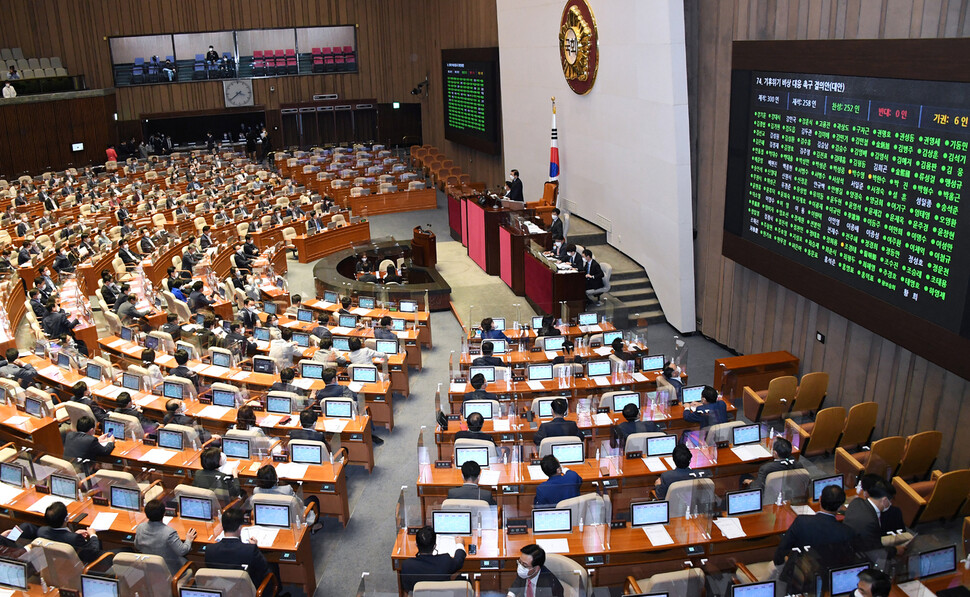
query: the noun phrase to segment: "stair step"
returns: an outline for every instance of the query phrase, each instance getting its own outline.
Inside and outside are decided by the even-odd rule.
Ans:
[[[608,293],[614,296],[617,300],[621,301],[625,304],[629,304],[641,300],[656,300],[656,295],[651,292],[644,292],[640,290],[614,291],[612,288]]]
[[[652,286],[645,280],[619,280],[611,279],[611,286],[614,291],[633,289],[652,290]]]

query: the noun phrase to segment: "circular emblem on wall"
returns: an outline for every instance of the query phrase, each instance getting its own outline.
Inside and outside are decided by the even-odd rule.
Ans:
[[[585,0],[568,0],[563,10],[559,35],[560,56],[563,73],[567,83],[574,92],[581,95],[587,94],[592,88],[595,81],[598,64],[598,34],[593,14]]]

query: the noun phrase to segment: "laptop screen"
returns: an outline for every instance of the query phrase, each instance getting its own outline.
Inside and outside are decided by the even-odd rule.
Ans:
[[[341,337],[333,336],[332,339],[332,345],[333,349],[341,351],[349,351],[349,337]]]
[[[464,419],[467,419],[471,414],[476,412],[481,414],[484,419],[493,419],[493,414],[496,415],[499,413],[493,413],[493,403],[489,401],[473,401],[465,401],[462,406]]]
[[[471,460],[476,462],[483,468],[488,468],[489,464],[488,447],[457,446],[454,448],[455,454],[455,465],[459,468],[467,461]]]
[[[650,502],[635,502],[631,503],[631,518],[633,527],[638,527],[656,524],[667,524],[669,521],[669,503],[666,501],[652,501]]]
[[[392,319],[392,331],[405,331],[405,323],[406,323],[404,319]]]
[[[344,314],[340,314],[338,320],[339,326],[344,327],[352,328],[356,327],[358,320],[357,315]]]
[[[598,320],[598,317],[596,313],[581,313],[578,317],[578,324],[582,326],[588,326],[597,324]]]
[[[402,313],[412,313],[416,312],[418,308],[418,304],[414,301],[410,301],[402,300],[399,304],[399,308]]]
[[[104,432],[116,439],[125,439],[125,422],[107,419],[102,423]]]
[[[207,499],[189,497],[184,495],[179,497],[179,513],[180,517],[193,520],[211,520],[212,516],[211,506],[211,502]]]
[[[358,296],[358,307],[365,309],[374,309],[376,304],[376,300],[372,297]]]
[[[571,517],[572,513],[570,509],[537,509],[532,512],[533,524],[533,533],[569,533],[572,529],[572,521]]]
[[[638,393],[627,393],[623,394],[618,394],[613,396],[613,408],[614,412],[622,412],[626,405],[631,404],[639,408],[640,404],[640,397]]]
[[[23,590],[27,590],[27,564],[24,562],[19,562],[4,560],[0,560],[0,586],[10,587]]]
[[[921,552],[919,556],[919,575],[921,579],[941,574],[950,573],[956,571],[956,545],[951,545],[946,547],[934,550]]]
[[[126,389],[135,391],[139,391],[141,387],[141,376],[125,372],[122,375],[122,386]]]
[[[228,457],[240,459],[249,459],[251,451],[250,442],[246,439],[224,437],[222,444],[222,452]]]
[[[179,400],[183,399],[183,385],[179,383],[165,381],[163,384],[163,394],[166,398]]]
[[[103,371],[101,366],[97,364],[93,363],[87,363],[86,367],[85,376],[88,378],[98,381],[100,381],[102,378]]]
[[[584,443],[568,443],[566,444],[556,444],[552,445],[551,453],[562,464],[574,464],[583,463],[585,459],[584,452]]]
[[[253,519],[255,524],[259,526],[266,526],[282,528],[289,528],[290,524],[289,510],[288,506],[282,505],[278,505],[254,503],[253,508]]]
[[[292,443],[289,446],[291,462],[297,463],[316,464],[322,464],[322,447],[317,445]]]
[[[159,345],[159,338],[154,336],[145,336],[145,347],[153,350],[157,349]]]
[[[76,501],[78,493],[78,484],[76,479],[59,475],[51,475],[51,482],[50,484],[51,494],[64,498]]]
[[[214,405],[228,408],[234,408],[236,405],[236,396],[234,392],[226,390],[217,390],[212,390],[212,402]]]
[[[492,350],[493,354],[505,354],[507,351],[507,342],[503,339],[493,339],[491,340],[487,340],[492,346]]]
[[[257,341],[270,341],[270,332],[268,328],[256,327],[253,331],[255,337]]]
[[[543,324],[543,316],[533,316],[531,319],[531,327],[536,329],[540,329]]]
[[[140,510],[140,491],[135,488],[128,488],[117,486],[110,486],[110,504],[112,508],[136,511]]]
[[[275,364],[273,360],[269,358],[259,357],[253,357],[253,371],[258,373],[271,374],[275,373]]]
[[[272,413],[283,414],[287,414],[291,413],[291,403],[292,401],[290,397],[272,396],[267,396],[266,411]]]
[[[352,418],[355,404],[354,402],[347,400],[329,400],[329,399],[324,402],[324,416],[332,418]]]
[[[224,593],[220,590],[210,589],[187,588],[183,587],[179,589],[179,597],[223,597]]]
[[[566,337],[562,336],[550,336],[543,338],[543,349],[546,351],[558,351],[563,350],[564,342],[565,344]]]
[[[377,371],[376,367],[364,366],[355,366],[353,370],[351,379],[353,382],[366,383],[375,383],[377,380]]]
[[[119,580],[98,576],[81,575],[81,593],[82,597],[119,597],[120,593],[120,585]]]
[[[157,436],[158,445],[161,447],[177,450],[183,450],[183,435],[181,431],[177,431],[162,429],[158,429]]]
[[[472,530],[471,521],[471,512],[451,511],[432,511],[432,523],[435,533],[449,535],[470,535]]]
[[[309,379],[322,379],[322,375],[324,367],[320,364],[308,363],[301,363],[301,377]]]
[[[312,310],[306,309],[297,309],[297,320],[300,322],[309,323],[314,321],[313,314]]]
[[[292,339],[298,346],[302,348],[306,348],[310,346],[309,334],[297,332],[292,333]]]
[[[732,428],[733,440],[732,445],[737,446],[757,443],[761,440],[760,433],[760,425],[756,424],[741,426]]]
[[[760,512],[762,507],[762,489],[746,490],[726,493],[727,505],[727,512],[728,516],[733,516]]]
[[[7,463],[0,463],[0,481],[6,484],[22,488],[23,487],[24,469],[20,466]]]
[[[30,397],[25,397],[24,402],[24,410],[30,415],[36,417],[43,417],[43,405],[40,400]]]
[[[121,327],[121,339],[131,342],[133,338],[133,332],[131,328],[125,327]]]
[[[277,304],[270,302],[263,302],[263,309],[264,313],[273,315],[277,314]]]
[[[702,393],[705,386],[701,385],[691,386],[683,388],[683,403],[686,404],[701,402],[703,398]]]
[[[603,342],[604,346],[612,345],[613,341],[617,339],[622,339],[622,331],[611,331],[603,333]]]
[[[775,597],[776,591],[775,581],[768,581],[742,585],[736,585],[731,588],[731,597]]]
[[[548,400],[538,400],[538,411],[537,416],[540,418],[546,418],[553,417],[554,414],[552,410],[552,406],[553,400],[552,399]]]
[[[212,354],[212,365],[219,367],[227,368],[231,367],[231,362],[232,356],[230,353],[214,352]]]
[[[869,563],[832,569],[830,572],[830,593],[832,597],[852,594],[858,586],[858,577],[859,573],[869,568]]]
[[[643,356],[641,362],[641,370],[645,372],[662,370],[665,363],[665,356],[661,354],[659,355],[653,355]]]
[[[595,361],[591,361],[587,363],[587,374],[589,377],[606,376],[610,375],[611,371],[611,361],[607,360],[599,360]]]
[[[678,439],[676,435],[662,435],[664,436],[649,437],[646,439],[647,457],[670,455],[673,451],[677,444]]]
[[[333,291],[325,291],[323,301],[330,303],[337,303],[339,300],[338,294]]]
[[[495,380],[495,367],[491,366],[472,366],[469,370],[469,379],[474,378],[475,375],[482,374],[485,378],[485,383],[493,383]]]
[[[528,367],[527,371],[529,380],[534,381],[540,381],[551,380],[553,377],[553,366],[550,364],[533,364]]]
[[[398,341],[395,339],[378,339],[376,342],[376,351],[389,355],[398,353],[399,349]]]
[[[820,501],[821,494],[825,487],[833,485],[843,488],[843,476],[842,474],[812,480],[813,488],[813,501]]]
[[[68,369],[71,367],[71,361],[69,356],[65,353],[58,353],[57,358],[57,366],[61,368]]]

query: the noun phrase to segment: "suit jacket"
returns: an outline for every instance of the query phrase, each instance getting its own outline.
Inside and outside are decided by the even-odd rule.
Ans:
[[[490,490],[484,489],[473,483],[466,483],[459,487],[449,489],[447,499],[457,499],[480,500],[486,501],[490,505],[495,506],[496,502],[492,495]]]
[[[154,251],[156,247],[150,238],[143,237],[140,241],[139,245],[142,252],[146,254]]]
[[[118,315],[123,324],[127,325],[137,319],[144,317],[146,313],[139,311],[135,305],[129,301],[125,301],[118,310]]]
[[[77,325],[78,321],[69,320],[67,314],[61,311],[52,312],[43,318],[42,323],[43,329],[48,336],[54,337],[67,334]]]
[[[29,251],[26,247],[22,247],[18,253],[18,266],[22,266],[31,260],[31,255]]]
[[[200,248],[204,250],[213,244],[212,240],[208,234],[204,234],[200,237],[199,242]]]
[[[129,248],[125,247],[118,250],[118,255],[123,261],[125,265],[132,265],[137,263],[139,259]]]
[[[170,371],[170,375],[176,376],[191,380],[198,391],[200,387],[199,375],[184,365],[181,365],[174,368]]]
[[[238,311],[237,315],[245,328],[249,329],[255,327],[258,320],[257,314],[252,312],[247,309],[242,310]]]
[[[44,306],[39,299],[30,299],[30,305],[34,313],[38,318],[42,320],[49,312]]]
[[[790,470],[803,469],[804,467],[801,462],[789,458],[785,460],[774,460],[763,465],[759,469],[757,478],[750,484],[750,489],[763,489],[765,484],[766,477],[771,473],[776,472]]]
[[[383,327],[374,327],[374,335],[375,339],[396,340],[397,336],[393,330],[389,330]]]
[[[548,231],[551,237],[560,236],[564,236],[564,227],[563,222],[561,218],[554,220],[550,226]]]
[[[212,566],[233,569],[238,569],[243,565],[247,566],[246,570],[253,582],[254,586],[258,587],[269,571],[268,563],[256,544],[242,542],[240,538],[226,537],[206,549],[205,562],[207,566]]]
[[[75,431],[69,431],[64,440],[64,453],[63,458],[69,461],[73,461],[77,459],[88,459],[93,460],[101,456],[106,456],[110,454],[114,447],[114,442],[110,442],[102,446],[95,436]]]
[[[533,440],[536,445],[540,444],[542,439],[549,437],[558,437],[573,436],[583,438],[577,424],[573,421],[566,420],[561,417],[556,417],[550,421],[541,424],[535,433]]]
[[[591,259],[589,263],[582,269],[587,274],[593,276],[592,280],[587,278],[586,282],[587,288],[598,288],[602,287],[602,280],[604,276],[604,273],[599,263],[595,259]]]
[[[95,560],[100,554],[101,550],[101,546],[99,538],[95,536],[86,539],[81,535],[64,528],[57,529],[47,526],[43,526],[38,529],[37,536],[44,539],[68,544],[72,546],[77,553],[80,560],[84,563],[89,563]]]
[[[857,498],[850,502],[845,512],[844,523],[854,534],[854,543],[859,550],[866,551],[882,548],[881,538],[883,534],[880,523],[880,518],[872,504],[867,499]]]
[[[135,533],[135,546],[138,551],[144,554],[162,556],[173,576],[186,562],[185,554],[191,549],[191,542],[185,542],[181,540],[176,530],[162,522],[154,522],[146,521],[136,526]]]
[[[702,427],[727,422],[728,418],[726,402],[719,400],[712,404],[706,402],[696,408],[694,412],[684,409],[684,420],[693,423],[700,423]]]
[[[504,367],[505,364],[500,357],[490,356],[481,356],[474,359],[472,363],[473,366],[487,366]]]
[[[179,324],[174,322],[170,323],[166,322],[160,326],[159,331],[161,331],[170,334],[174,340],[179,340],[181,336],[181,328]]]
[[[692,475],[693,471],[689,468],[684,469],[676,468],[675,469],[663,472],[660,477],[661,484],[656,487],[655,491],[658,499],[665,499],[668,490],[671,484],[681,481],[695,478],[699,475]]]
[[[188,297],[188,306],[191,312],[195,313],[197,311],[202,308],[207,307],[214,303],[214,302],[205,297],[202,291],[193,290]]]
[[[520,201],[524,201],[523,188],[523,184],[519,178],[515,178],[509,181],[509,191],[507,196],[509,200]]]
[[[564,593],[563,588],[560,582],[551,571],[542,565],[536,583],[535,597],[563,597]],[[526,579],[516,576],[508,592],[516,597],[524,597],[526,594]]]
[[[401,585],[403,590],[408,593],[412,591],[416,583],[424,581],[445,581],[450,579],[451,575],[461,569],[467,554],[463,549],[458,549],[453,557],[449,554],[420,554],[401,563]]]
[[[618,436],[625,441],[628,436],[637,433],[654,432],[661,431],[660,427],[657,423],[650,421],[624,421],[617,426]]]
[[[463,400],[496,400],[495,395],[488,392],[483,389],[479,389],[465,394]]]
[[[774,563],[779,566],[784,562],[785,558],[794,547],[802,547],[807,545],[814,549],[823,546],[835,545],[840,546],[848,546],[852,543],[854,536],[852,529],[838,520],[832,515],[822,512],[813,515],[798,515],[782,538],[774,555]]]
[[[534,505],[555,505],[564,500],[579,496],[579,489],[582,483],[582,479],[575,471],[567,470],[564,474],[551,477],[546,481],[537,486]]]
[[[325,434],[323,432],[312,429],[307,429],[301,428],[292,430],[288,433],[291,440],[303,440],[323,442],[330,450],[329,445],[325,438]]]
[[[316,337],[320,339],[327,338],[331,338],[332,334],[328,327],[318,325],[312,330],[311,334]],[[376,330],[375,333],[376,336]]]
[[[470,439],[483,440],[495,443],[495,441],[493,437],[487,433],[481,431],[459,430],[455,435],[455,439]]]

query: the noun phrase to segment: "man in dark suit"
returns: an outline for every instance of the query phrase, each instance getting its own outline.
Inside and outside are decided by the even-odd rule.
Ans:
[[[890,508],[892,499],[895,494],[895,489],[886,481],[879,479],[871,485],[865,495],[858,497],[848,504],[843,522],[855,535],[854,545],[861,551],[868,551],[882,548],[881,538],[883,533],[880,520],[883,513]]]
[[[713,387],[705,386],[701,393],[705,403],[692,409],[685,409],[683,418],[686,422],[695,423],[700,423],[702,428],[712,425],[727,422],[728,418],[726,403],[723,401],[719,401],[717,392]]]
[[[119,224],[123,224],[127,220],[129,219],[130,215],[129,211],[123,206],[116,211],[116,214]]]
[[[568,410],[568,402],[562,398],[556,398],[551,405],[554,416],[552,420],[541,424],[534,435],[533,441],[538,446],[545,437],[555,437],[574,436],[582,439],[583,437],[577,425],[574,421],[568,421],[564,418]]]
[[[484,418],[482,414],[478,412],[473,412],[467,417],[466,422],[467,430],[459,430],[455,435],[455,439],[473,439],[489,441],[495,443],[491,435],[481,431],[484,423]]]
[[[207,225],[203,227],[202,234],[199,240],[199,245],[202,250],[206,249],[210,246],[214,244],[210,234],[211,227]]]
[[[252,270],[252,261],[246,254],[242,246],[237,246],[237,247],[233,256],[233,262],[235,267],[240,270]]]
[[[541,459],[540,467],[543,473],[549,477],[546,481],[537,486],[534,506],[553,506],[564,500],[579,496],[580,487],[583,479],[573,470],[567,470],[564,474],[558,459],[552,455],[547,455]]]
[[[36,317],[41,321],[48,313],[48,312],[41,299],[41,294],[40,289],[34,288],[29,291],[30,300],[29,301],[31,307]]]
[[[470,460],[466,460],[461,467],[462,475],[464,483],[460,487],[449,489],[447,497],[450,499],[458,499],[481,500],[486,502],[491,506],[497,505],[493,497],[490,490],[482,489],[478,484],[481,472],[481,467],[476,461]]]
[[[134,266],[141,260],[141,256],[133,252],[128,245],[128,241],[123,237],[119,242],[118,256],[120,257],[126,266]]]
[[[401,587],[408,595],[412,592],[416,583],[424,581],[446,581],[451,579],[462,567],[467,554],[463,548],[457,549],[454,556],[447,553],[434,555],[437,535],[431,526],[423,526],[416,535],[417,555],[401,563]]]
[[[564,593],[561,583],[551,571],[544,566],[546,557],[545,552],[542,548],[534,544],[530,544],[523,547],[517,563],[517,575],[507,593],[513,597],[563,597]]]
[[[805,468],[800,462],[791,458],[792,446],[790,441],[782,437],[776,437],[772,445],[772,452],[773,460],[761,466],[759,469],[757,478],[753,480],[749,478],[742,480],[742,486],[752,489],[764,489],[767,476],[772,473],[775,472],[799,469]]]
[[[465,394],[464,400],[495,400],[495,396],[483,389],[486,384],[484,374],[479,373],[471,377],[470,381],[473,391]]]
[[[69,319],[67,315],[62,309],[58,308],[54,299],[50,298],[45,305],[49,313],[41,321],[42,330],[50,337],[55,337],[65,335],[71,332],[78,325],[78,321]]]
[[[245,241],[243,245],[243,250],[248,258],[253,258],[259,255],[260,251],[258,247],[250,234],[245,235]]]
[[[230,328],[223,341],[224,345],[231,350],[233,346],[239,346],[239,354],[243,357],[255,355],[258,349],[257,345],[243,334],[243,324],[240,322],[231,322]]]
[[[622,410],[622,414],[625,420],[617,426],[617,436],[625,444],[626,439],[631,435],[635,433],[657,432],[661,430],[660,426],[656,423],[652,421],[640,421],[640,411],[639,406],[632,404],[626,404]]]
[[[475,358],[472,363],[473,366],[485,366],[504,367],[505,364],[501,358],[493,356],[494,346],[492,342],[486,340],[481,343],[481,348],[482,356]]]
[[[215,301],[208,299],[203,292],[204,284],[200,279],[192,285],[192,291],[189,295],[187,304],[190,310],[193,314],[197,312],[201,309],[208,309]]]
[[[259,319],[254,307],[253,300],[250,298],[244,299],[243,310],[238,311],[237,315],[245,328],[250,329],[255,327]]]
[[[314,429],[318,419],[317,411],[312,408],[306,408],[300,412],[299,416],[301,428],[290,431],[289,436],[290,440],[306,440],[323,442],[330,451],[330,446],[326,440],[324,432]]]
[[[37,530],[37,536],[41,538],[67,544],[74,548],[81,562],[87,564],[93,562],[101,554],[101,546],[99,538],[93,531],[85,530],[72,531],[66,527],[67,513],[67,507],[61,502],[53,502],[46,510],[44,516],[46,524]]]
[[[386,284],[395,283],[399,284],[403,284],[404,280],[400,274],[398,273],[397,268],[392,265],[387,265],[385,272],[386,274],[382,281]]]
[[[318,317],[318,325],[311,330],[311,334],[319,339],[328,338],[332,338],[332,334],[328,327],[331,318],[327,312],[321,312]],[[375,337],[376,335],[376,329],[375,331]]]
[[[599,301],[599,295],[590,292],[602,288],[603,284],[604,273],[601,266],[593,257],[592,252],[588,249],[584,249],[582,253],[583,259],[583,270],[585,274],[588,301]]]
[[[167,333],[172,336],[173,341],[179,340],[181,336],[181,327],[178,323],[178,316],[173,313],[169,313],[166,317],[166,322],[160,326],[159,331]]]
[[[563,235],[554,235],[552,238],[552,247],[551,252],[553,257],[558,260],[563,262],[567,261],[566,248],[566,244]]]
[[[851,528],[836,519],[836,514],[845,501],[845,493],[841,487],[831,485],[824,488],[820,497],[821,511],[814,515],[798,515],[782,538],[775,552],[773,561],[775,565],[782,565],[792,548],[808,546],[815,550],[821,548],[834,546],[847,549],[851,544],[854,536]]]
[[[95,438],[95,419],[86,415],[79,418],[76,424],[76,431],[71,431],[66,434],[64,441],[64,450],[63,459],[72,462],[80,460],[88,460],[93,461],[99,457],[110,455],[114,447],[114,442],[104,435]],[[108,442],[102,445],[101,441]]]
[[[565,246],[565,259],[562,259],[563,262],[568,263],[574,268],[578,270],[583,270],[584,268],[582,257],[577,251],[576,244],[570,243]]]
[[[156,248],[155,243],[151,240],[148,228],[142,228],[142,235],[139,246],[142,253],[145,254],[149,254],[153,252]]]
[[[397,337],[392,328],[393,326],[393,319],[389,316],[384,316],[379,320],[379,325],[374,327],[374,335],[375,339],[396,340]]]
[[[243,508],[233,507],[222,515],[222,524],[224,535],[223,539],[208,547],[205,554],[205,563],[207,567],[212,567],[228,569],[240,569],[244,566],[254,585],[259,587],[269,571],[268,563],[256,544],[255,538],[251,538],[247,544],[242,541],[240,529],[244,518]]]
[[[658,499],[665,499],[670,486],[676,482],[706,476],[703,471],[693,471],[690,466],[692,455],[689,449],[685,444],[677,444],[672,453],[672,459],[676,468],[672,470],[663,472],[655,483],[655,492]]]
[[[187,367],[188,355],[187,351],[183,349],[177,349],[174,356],[178,367],[173,368],[170,372],[171,375],[180,377],[191,380],[197,391],[200,387],[200,379],[198,374]]]
[[[552,222],[548,230],[548,231],[554,240],[557,236],[564,237],[564,226],[560,216],[561,212],[558,208],[554,208],[551,213]]]
[[[32,257],[30,250],[33,240],[26,240],[21,246],[18,253],[18,261],[17,265],[22,266],[29,262]]]
[[[512,169],[510,173],[511,174],[510,179],[508,182],[509,190],[507,196],[509,200],[524,202],[523,185],[520,179],[518,170]]]

